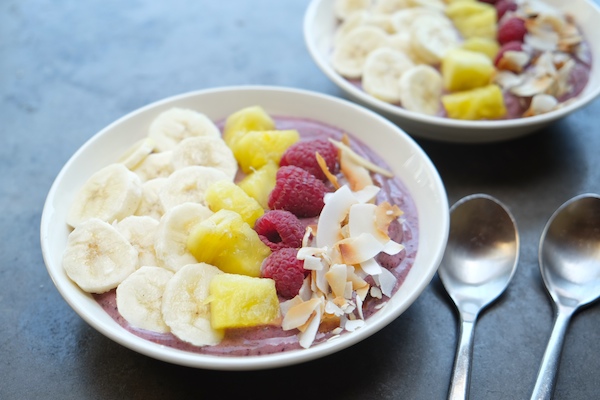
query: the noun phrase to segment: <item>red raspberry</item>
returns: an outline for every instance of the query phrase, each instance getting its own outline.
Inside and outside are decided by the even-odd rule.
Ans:
[[[273,251],[288,247],[295,248],[300,248],[302,245],[302,241],[305,231],[304,227],[297,217],[289,211],[281,210],[272,210],[262,215],[255,223],[254,229],[258,234],[261,240]]]
[[[406,251],[404,249],[398,253],[394,255],[390,255],[382,252],[376,256],[376,261],[384,268],[388,269],[392,269],[399,265],[406,255]],[[402,243],[404,236],[403,229],[401,223],[396,219],[391,222],[388,228],[388,236],[393,240],[398,243]]]
[[[494,65],[499,68],[499,63],[503,56],[506,51],[522,51],[522,43],[518,41],[512,41],[502,45],[497,54],[494,61]]]
[[[291,248],[284,248],[274,252],[265,259],[262,265],[261,274],[262,278],[270,278],[274,280],[277,292],[281,297],[289,299],[297,295],[303,283],[305,277],[304,260],[297,260],[297,249]]]
[[[503,16],[504,16],[506,12],[511,11],[515,11],[518,7],[514,0],[498,0],[495,5],[497,14],[497,20],[500,21]]]
[[[336,147],[326,139],[317,139],[308,141],[298,142],[288,148],[282,157],[280,162],[280,166],[294,165],[305,170],[323,181],[328,180],[317,162],[315,154],[318,152],[324,159],[329,170],[333,175],[338,172],[337,154],[338,154]]]
[[[515,17],[511,17],[499,25],[497,35],[498,42],[502,45],[512,41],[522,42],[527,31],[524,20],[520,18]]]
[[[276,175],[276,184],[269,196],[268,203],[269,209],[281,209],[289,211],[300,218],[305,217],[313,217],[319,215],[324,205],[323,198],[327,190],[323,182],[301,168],[293,166],[280,167]]]

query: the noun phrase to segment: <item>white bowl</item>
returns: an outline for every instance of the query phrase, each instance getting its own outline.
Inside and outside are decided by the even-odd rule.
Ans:
[[[495,121],[466,121],[426,115],[409,111],[376,99],[348,81],[334,70],[330,62],[334,34],[338,23],[333,11],[334,0],[313,0],[307,9],[304,20],[304,38],[310,54],[321,70],[353,100],[374,110],[397,124],[413,136],[437,141],[471,143],[493,142],[511,139],[532,133],[584,106],[597,97],[600,91],[600,43],[597,39],[600,35],[600,8],[591,0],[573,0],[566,2],[562,0],[547,0],[546,2],[573,15],[589,43],[592,52],[593,62],[588,84],[576,101],[562,108],[545,114],[527,118]]]
[[[410,306],[430,282],[443,255],[449,228],[449,214],[446,193],[439,175],[427,156],[410,137],[391,123],[373,112],[349,102],[325,95],[299,90],[270,87],[252,86],[248,87],[230,87],[197,91],[176,96],[148,105],[121,118],[96,134],[77,151],[60,171],[48,194],[41,221],[41,242],[44,259],[49,273],[58,290],[69,304],[86,322],[111,339],[135,351],[164,361],[187,366],[220,370],[246,370],[279,367],[315,359],[348,347],[373,334],[391,322]],[[369,144],[388,164],[395,174],[404,182],[418,209],[419,239],[417,257],[404,283],[386,306],[368,319],[364,327],[354,332],[341,335],[338,339],[315,345],[311,348],[268,355],[236,357],[204,355],[175,349],[150,342],[131,333],[120,326],[99,306],[92,296],[82,291],[68,277],[60,265],[69,230],[65,222],[67,211],[75,192],[92,173],[111,162],[137,140],[145,136],[150,122],[161,112],[175,106],[194,109],[202,112],[215,121],[222,119],[237,110],[251,105],[261,105],[271,115],[302,117],[322,122],[342,129]]]

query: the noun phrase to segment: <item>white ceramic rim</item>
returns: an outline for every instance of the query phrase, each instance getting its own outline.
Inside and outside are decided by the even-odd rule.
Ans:
[[[48,194],[42,214],[40,231],[42,252],[49,273],[55,285],[65,300],[87,323],[112,340],[135,351],[160,360],[191,367],[219,370],[252,370],[278,367],[300,363],[319,358],[351,346],[383,328],[395,319],[412,304],[430,282],[442,258],[449,231],[449,210],[445,189],[438,173],[428,157],[415,142],[395,125],[373,112],[345,100],[305,90],[265,86],[233,86],[195,91],[167,98],[145,106],[126,115],[99,131],[74,153],[58,174]],[[417,205],[419,222],[419,248],[430,246],[430,251],[418,251],[415,262],[403,285],[384,308],[367,320],[364,328],[310,348],[260,356],[226,357],[200,354],[178,350],[142,339],[121,327],[108,316],[89,294],[83,292],[67,277],[60,263],[62,252],[68,230],[64,222],[65,204],[89,173],[78,170],[87,163],[103,165],[109,162],[105,155],[100,154],[96,160],[88,161],[102,151],[101,144],[103,140],[110,144],[112,156],[120,154],[111,145],[118,140],[123,150],[146,134],[139,132],[121,140],[120,130],[138,122],[148,123],[159,112],[174,106],[182,106],[204,101],[209,108],[227,95],[234,104],[212,107],[221,110],[220,118],[210,117],[217,120],[240,108],[235,99],[251,98],[259,101],[269,99],[275,108],[281,105],[273,114],[296,116],[281,103],[286,101],[294,107],[311,107],[312,115],[295,115],[320,121],[320,117],[341,121],[352,121],[358,130],[363,123],[393,133],[391,140],[394,145],[402,145],[398,152],[409,155],[402,161],[390,162],[390,155],[394,153],[388,146],[384,158],[396,173],[402,172],[403,180]],[[89,172],[96,170],[98,165],[88,165]],[[422,277],[411,274],[422,269]]]
[[[487,141],[481,138],[481,131],[505,130],[510,131],[515,128],[523,129],[525,127],[544,126],[588,104],[600,94],[600,80],[598,76],[600,72],[599,60],[593,60],[589,83],[577,100],[557,110],[544,114],[526,118],[497,121],[468,121],[451,119],[437,116],[430,116],[410,111],[387,103],[367,94],[359,88],[349,82],[335,71],[328,60],[323,58],[317,46],[312,27],[321,4],[333,0],[312,0],[306,11],[303,23],[304,38],[309,52],[314,61],[326,76],[347,93],[376,110],[381,110],[392,115],[441,128],[461,129],[465,131],[472,131],[474,140],[463,140],[467,142],[483,142]],[[591,45],[600,32],[600,7],[591,0],[579,0],[565,3],[560,0],[550,0],[549,3],[567,10],[571,13],[578,11],[578,20],[588,41]],[[573,4],[578,1],[588,5],[592,12],[583,14],[581,10],[573,10]],[[464,141],[440,136],[435,140],[446,141]],[[431,134],[422,137],[432,139]],[[414,136],[420,136],[415,131]],[[595,56],[599,53],[592,51]],[[585,23],[581,23],[585,16]],[[592,26],[595,32],[590,31]],[[513,134],[507,135],[512,138]]]

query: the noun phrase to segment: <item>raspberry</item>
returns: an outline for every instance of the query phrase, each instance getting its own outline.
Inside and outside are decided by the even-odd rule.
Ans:
[[[289,299],[297,295],[302,286],[305,275],[305,271],[303,265],[303,260],[297,260],[297,249],[291,248],[284,248],[274,252],[265,259],[262,265],[261,274],[262,278],[270,278],[274,280],[277,292],[281,297]]]
[[[503,56],[506,51],[522,51],[522,43],[518,41],[512,41],[506,43],[502,45],[497,54],[494,61],[494,65],[499,68],[499,63]]]
[[[338,173],[337,154],[337,150],[332,143],[325,139],[318,139],[302,142],[298,142],[288,148],[281,158],[280,166],[293,165],[305,170],[323,181],[328,180],[317,162],[315,154],[318,152],[324,159],[329,170],[333,174]]]
[[[293,248],[300,248],[302,245],[302,241],[304,233],[304,227],[297,217],[289,211],[281,210],[272,210],[262,215],[256,222],[254,228],[262,241],[273,251],[288,247]]]
[[[382,252],[376,256],[376,261],[384,268],[388,269],[392,269],[399,265],[406,255],[406,251],[403,250],[398,253],[394,255],[390,255]],[[393,240],[398,243],[402,243],[404,234],[401,223],[397,220],[393,220],[390,224],[388,228],[388,236]]]
[[[289,211],[300,218],[305,217],[313,217],[319,215],[324,205],[323,198],[327,190],[323,182],[301,168],[293,166],[280,167],[276,175],[276,183],[274,188],[269,195],[268,203],[269,209],[281,209]]]
[[[507,11],[513,11],[517,10],[518,7],[514,0],[498,0],[495,5],[497,14],[497,20],[500,21],[501,19]]]
[[[501,23],[498,27],[497,38],[499,43],[503,45],[509,42],[514,41],[522,42],[527,31],[524,20],[516,17],[512,17]]]

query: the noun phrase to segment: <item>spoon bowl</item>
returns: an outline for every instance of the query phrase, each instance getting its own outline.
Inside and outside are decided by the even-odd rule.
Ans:
[[[448,399],[464,399],[468,397],[470,371],[475,323],[480,311],[497,299],[504,291],[513,277],[518,263],[519,249],[519,237],[515,221],[506,207],[493,197],[483,194],[474,194],[458,201],[450,210],[450,230],[447,246],[438,273],[443,285],[456,306],[461,320],[458,347],[456,355]]]
[[[562,347],[568,324],[575,311],[600,297],[600,196],[593,194],[582,194],[571,199],[558,208],[547,223],[540,240],[539,255],[540,271],[547,290],[554,303],[556,313],[554,325],[546,350],[544,354],[533,393],[531,399],[550,399],[553,393]]]

